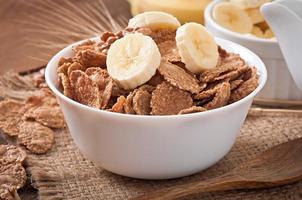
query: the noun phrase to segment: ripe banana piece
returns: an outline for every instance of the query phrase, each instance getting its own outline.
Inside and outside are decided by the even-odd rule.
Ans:
[[[251,18],[248,15],[242,8],[232,3],[227,2],[223,2],[216,5],[213,10],[213,17],[216,21],[218,23],[222,26],[235,32],[242,33],[250,33],[252,29],[253,25]]]
[[[109,75],[122,87],[125,89],[133,89],[140,85],[141,85],[148,81],[155,73],[160,64],[161,56],[158,48],[156,44],[151,37],[144,35],[140,33],[135,33],[133,34],[129,34],[120,39],[115,41],[111,46],[108,51],[107,58],[106,62]]]
[[[264,33],[261,29],[260,27],[256,26],[254,26],[251,33],[255,36],[261,38],[265,38]]]
[[[255,8],[251,9],[247,9],[245,10],[251,19],[253,24],[257,24],[262,22],[265,21],[261,13],[259,8]]]
[[[270,0],[230,0],[230,2],[236,4],[241,7],[245,9],[253,8],[257,8],[264,4],[265,3],[272,1]]]
[[[203,17],[203,13],[206,6],[213,0],[160,0],[128,0],[130,4],[131,7],[131,11],[132,15],[136,15],[143,12],[150,11],[159,11],[166,12],[175,16],[181,23],[192,22],[204,23]]]
[[[167,28],[176,29],[181,25],[179,21],[172,15],[164,12],[156,11],[148,11],[150,12],[145,12],[137,15],[131,19],[129,20],[128,27],[134,27],[132,28],[139,27],[148,27],[152,29],[158,29]]]
[[[216,67],[218,60],[219,55],[218,51],[218,47],[212,35],[207,31],[205,27],[196,23],[192,22],[184,25],[178,28],[176,34],[176,41],[179,52],[182,62],[184,62],[187,69],[192,72],[197,74],[207,69],[210,69]]]

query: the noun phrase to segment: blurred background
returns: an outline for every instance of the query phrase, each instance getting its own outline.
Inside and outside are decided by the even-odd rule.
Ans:
[[[96,35],[104,29],[112,29],[112,18],[116,23],[124,24],[130,16],[129,3],[125,0],[63,0],[0,0],[0,28],[1,26],[0,39],[1,43],[0,48],[0,73],[9,69],[15,69],[18,71],[23,71],[45,65],[55,52],[72,42]],[[108,17],[110,9],[111,21]]]

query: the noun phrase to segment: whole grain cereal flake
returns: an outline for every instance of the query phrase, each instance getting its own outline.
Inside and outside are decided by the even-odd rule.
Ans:
[[[181,58],[178,52],[178,49],[176,45],[176,41],[174,40],[170,40],[163,42],[159,44],[158,45],[158,46],[162,59],[172,62],[180,62],[181,60]]]
[[[189,93],[178,88],[174,86],[167,82],[163,82],[162,84],[158,85],[154,91],[153,91],[151,99],[151,114],[154,115],[174,115],[178,114],[181,110],[188,108],[189,108],[193,105],[193,101],[191,97],[190,93]]]
[[[204,108],[199,106],[192,106],[192,107],[185,109],[181,110],[178,114],[179,115],[184,114],[188,114],[202,112],[206,111],[208,110]]]
[[[104,53],[98,52],[95,50],[88,49],[88,50],[83,51],[79,51],[76,55],[77,61],[82,65],[88,68],[89,67],[105,67],[106,65],[106,56]]]
[[[243,98],[250,94],[251,93],[257,88],[258,84],[258,79],[255,77],[253,77],[248,80],[244,82],[237,88],[232,91],[230,96],[229,103],[232,103],[238,101]]]
[[[135,94],[136,91],[131,92],[128,96],[127,95],[126,101],[124,105],[124,109],[126,114],[136,114],[135,110],[133,108],[133,98]]]
[[[151,92],[150,94],[147,90],[139,89],[138,90],[135,94],[133,98],[133,108],[135,112],[139,115],[149,115],[151,111],[150,103],[151,99]]]
[[[19,162],[21,163],[25,160],[26,156],[26,152],[24,151],[19,147],[12,145],[0,145],[0,159],[5,159],[11,162]]]
[[[43,125],[52,128],[65,128],[66,126],[64,119],[63,113],[61,111],[59,106],[52,107],[48,106],[40,106],[42,107],[38,107],[32,112],[32,116],[29,117],[31,118]]]
[[[217,91],[212,101],[211,101],[204,106],[204,108],[206,108],[208,110],[218,108],[227,105],[228,102],[230,98],[231,89],[230,87],[230,83],[228,82],[223,82],[220,86],[216,91]]]
[[[37,122],[25,121],[20,126],[20,132],[18,136],[18,142],[23,145],[29,150],[34,153],[38,154],[42,154],[47,152],[47,151],[51,149],[54,143],[54,134],[53,130],[38,123]]]
[[[10,136],[17,136],[19,132],[19,124],[21,123],[22,119],[22,117],[20,111],[23,108],[24,104],[24,103],[12,100],[5,100],[0,102],[0,129]]]
[[[113,112],[120,113],[124,113],[124,106],[126,102],[126,98],[123,96],[119,96],[121,97],[118,97],[117,101],[112,107],[110,111]]]
[[[91,67],[93,68],[88,68],[85,73],[86,73],[93,82],[94,83],[98,85],[99,92],[98,95],[99,93],[100,108],[102,109],[106,108],[107,105],[109,101],[113,91],[114,83],[112,79],[109,75],[107,71],[103,69],[95,67]]]
[[[78,70],[72,72],[69,78],[72,87],[74,92],[74,99],[80,103],[89,106],[96,108],[100,108],[101,107],[100,102],[99,88],[97,83],[96,83],[89,78],[89,76],[82,71]]]
[[[183,90],[189,91],[192,93],[197,94],[200,90],[201,89],[198,83],[198,80],[192,75],[188,73],[183,69],[171,63],[163,61],[160,65],[158,69],[160,74],[164,77],[164,79],[174,86],[175,86]]]
[[[238,80],[234,80],[230,82],[231,90],[231,91],[239,87],[244,81],[241,79],[236,79]]]
[[[63,92],[64,95],[72,99],[73,97],[73,90],[70,84],[70,82],[68,76],[63,73],[59,73],[58,75],[60,84],[61,85],[60,87],[62,88]]]

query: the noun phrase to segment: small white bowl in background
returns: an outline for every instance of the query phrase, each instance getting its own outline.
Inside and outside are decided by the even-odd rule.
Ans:
[[[67,47],[54,56],[47,65],[45,75],[47,84],[57,97],[65,117],[71,135],[74,141],[81,151],[85,156],[105,169],[114,173],[130,177],[146,179],[162,179],[175,178],[194,174],[211,166],[217,162],[227,154],[233,145],[247,114],[254,97],[260,92],[266,82],[267,74],[265,66],[258,56],[253,53],[249,50],[235,43],[222,39],[216,38],[217,43],[228,51],[238,53],[251,65],[256,66],[259,74],[259,85],[253,92],[243,99],[227,106],[205,112],[183,115],[161,116],[144,116],[114,113],[96,109],[86,106],[70,99],[62,94],[58,87],[58,78],[56,73],[58,62],[61,57],[72,57],[72,47],[80,43],[76,43]]]
[[[220,25],[213,19],[212,14],[213,8],[218,4],[226,0],[217,0],[210,3],[206,8],[204,14],[205,20],[205,24],[206,28],[216,36],[235,42],[246,47],[258,55],[266,65],[268,73],[268,79],[266,85],[257,97],[258,98],[266,99],[283,100],[302,100],[302,92],[299,90],[291,76],[284,59],[277,41],[270,39],[264,39],[250,36],[234,32],[227,29]]]

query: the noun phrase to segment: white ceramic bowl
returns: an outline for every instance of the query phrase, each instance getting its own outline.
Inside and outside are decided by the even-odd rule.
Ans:
[[[302,92],[299,90],[291,76],[284,59],[277,41],[273,40],[258,38],[244,35],[239,33],[233,32],[221,26],[213,19],[212,14],[213,9],[216,4],[227,0],[217,0],[210,3],[206,8],[204,14],[205,21],[205,25],[209,31],[211,31],[215,36],[227,39],[242,45],[248,48],[255,53],[262,59],[266,66],[268,73],[268,79],[266,85],[257,97],[267,99],[294,100],[302,100]]]
[[[266,81],[267,75],[265,66],[258,56],[257,56],[249,50],[232,42],[217,38],[217,43],[230,52],[234,52],[238,53],[250,64],[256,66],[260,75],[259,84],[256,90],[243,99],[230,105],[217,109],[201,113],[197,113],[184,115],[164,116],[143,116],[113,113],[92,108],[76,102],[66,97],[59,91],[56,71],[58,62],[61,57],[68,57],[72,56],[72,46],[68,46],[52,58],[48,64],[46,70],[46,80],[48,85],[57,97],[63,112],[72,137],[74,141],[84,155],[107,170],[122,175],[130,177],[146,179],[164,179],[181,177],[193,174],[209,167],[217,162],[228,153],[234,143],[241,126],[245,119],[251,104],[254,97],[263,87]]]

